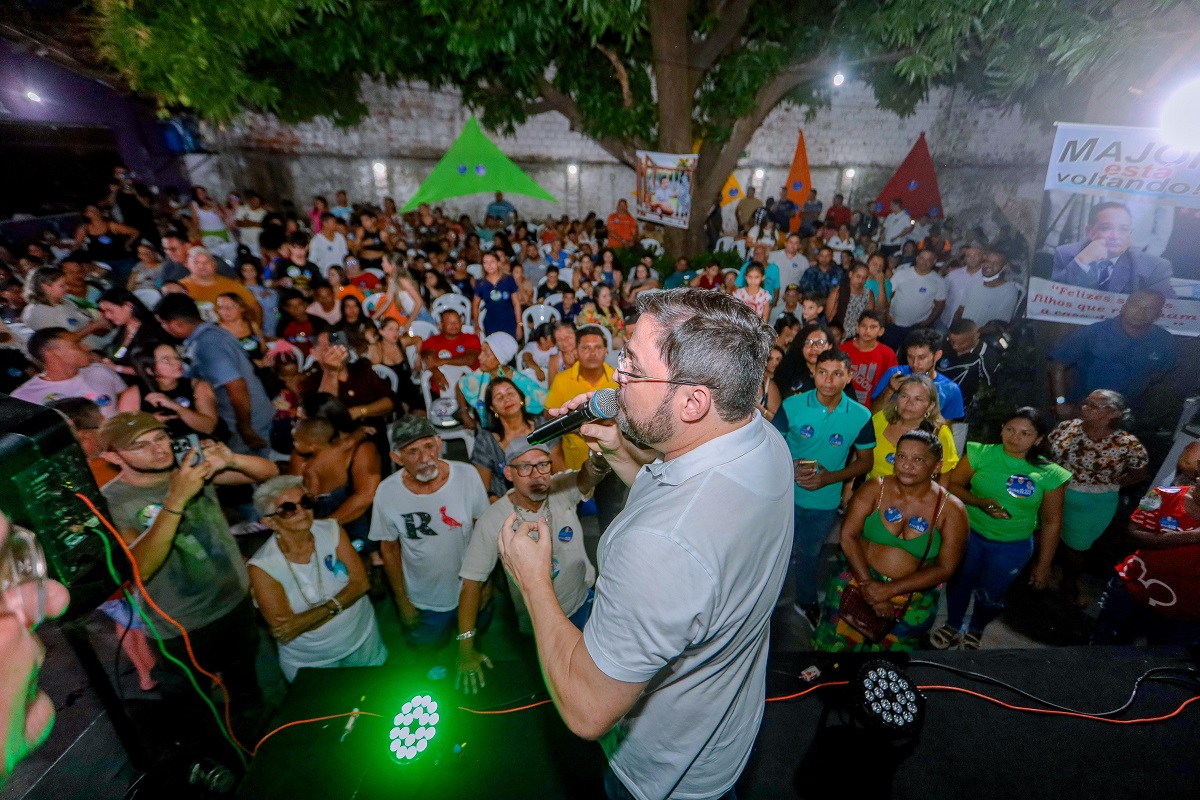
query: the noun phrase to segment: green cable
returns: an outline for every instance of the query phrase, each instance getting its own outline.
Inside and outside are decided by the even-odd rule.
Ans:
[[[181,668],[193,687],[212,713],[220,732],[234,750],[244,768],[248,765],[243,754],[229,733],[220,714],[206,692],[202,690],[189,667],[170,653],[167,649],[153,622],[132,596],[116,569],[113,560],[112,549],[106,535],[99,533],[100,539],[104,547],[108,571],[119,587],[132,607],[151,631],[163,656]]]

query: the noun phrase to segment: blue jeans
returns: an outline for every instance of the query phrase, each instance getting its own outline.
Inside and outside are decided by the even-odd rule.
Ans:
[[[1008,590],[1033,554],[1034,542],[1032,537],[1018,542],[1000,542],[987,539],[971,530],[964,559],[957,573],[948,582],[946,594],[948,609],[947,627],[961,631],[967,609],[973,595],[975,603],[968,631],[978,634],[1003,611]]]
[[[635,796],[622,784],[610,767],[606,767],[604,775],[604,787],[606,795],[610,800],[636,800]],[[737,800],[735,788],[730,788],[730,790],[714,800]]]
[[[1132,645],[1140,636],[1146,636],[1148,644],[1194,645],[1200,643],[1200,623],[1166,618],[1155,612],[1153,608],[1134,599],[1119,576],[1113,575],[1102,598],[1100,614],[1090,642],[1094,645]]]
[[[821,564],[820,557],[823,545],[838,516],[837,509],[809,509],[796,505],[795,509],[794,530],[791,562],[794,569],[796,583],[795,602],[801,605],[811,605],[817,603],[818,574]]]
[[[582,631],[587,621],[590,617],[594,602],[594,588],[588,590],[586,601],[569,617],[569,621],[578,629]]]
[[[448,639],[451,631],[457,624],[459,610],[437,611],[418,609],[420,615],[417,624],[411,628],[404,630],[404,635],[409,645],[419,649],[430,649],[438,647]],[[477,635],[482,634],[489,627],[493,614],[494,604],[490,602],[478,611],[476,625]]]

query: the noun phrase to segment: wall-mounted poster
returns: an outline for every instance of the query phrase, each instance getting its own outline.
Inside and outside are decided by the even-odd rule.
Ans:
[[[637,198],[635,216],[645,221],[681,228],[688,228],[691,208],[691,200],[698,156],[694,154],[671,154],[639,150],[636,154],[636,164]]]

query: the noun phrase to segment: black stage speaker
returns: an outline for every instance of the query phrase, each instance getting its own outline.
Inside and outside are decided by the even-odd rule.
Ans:
[[[52,577],[71,589],[72,598],[67,617],[83,615],[104,601],[117,587],[107,570],[101,537],[112,536],[93,513],[74,493],[84,494],[106,515],[108,509],[97,487],[84,452],[64,418],[56,411],[0,394],[0,509],[11,521],[32,531],[43,547]],[[114,543],[114,564],[123,576],[127,573],[127,559]]]

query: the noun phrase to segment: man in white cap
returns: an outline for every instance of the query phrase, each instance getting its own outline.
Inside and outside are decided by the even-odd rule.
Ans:
[[[490,506],[477,522],[459,573],[463,583],[458,605],[459,636],[458,675],[456,686],[473,693],[485,685],[482,666],[492,667],[492,663],[476,646],[476,618],[483,589],[498,560],[497,540],[502,523],[511,513],[526,521],[545,519],[553,538],[551,577],[561,608],[575,627],[582,630],[591,611],[596,571],[585,550],[581,524],[576,511],[579,502],[590,497],[594,488],[611,469],[603,457],[589,457],[580,469],[551,474],[551,444],[531,445],[526,436],[515,438],[506,448],[504,475],[515,487]],[[532,636],[534,627],[519,591],[512,596],[521,632]]]

